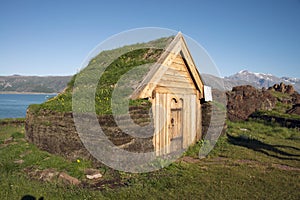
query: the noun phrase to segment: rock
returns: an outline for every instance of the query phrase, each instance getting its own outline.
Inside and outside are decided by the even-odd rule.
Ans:
[[[51,168],[42,170],[31,168],[33,167],[28,167],[30,168],[25,168],[24,171],[33,179],[46,182],[50,182],[57,181],[57,180],[65,184],[70,185],[78,185],[81,183],[78,179],[71,176],[64,172],[59,172],[54,169]]]
[[[20,164],[24,163],[24,160],[20,159],[22,160],[15,160],[14,163],[16,164]]]
[[[102,177],[102,175],[99,170],[95,169],[86,169],[85,172],[87,179],[91,180],[96,179],[98,179]]]
[[[54,169],[50,169],[52,168],[42,170],[36,169],[35,169],[32,167],[27,167],[29,168],[25,168],[24,170],[28,175],[31,178],[37,180],[46,182],[50,182],[56,179],[59,173]]]
[[[296,93],[295,92],[295,90],[293,86],[291,85],[287,85],[286,88],[286,93],[291,95],[292,94]]]
[[[8,144],[13,142],[14,140],[14,138],[12,137],[10,137],[4,140],[4,144]]]
[[[296,93],[295,92],[292,96],[293,105],[294,104],[300,104],[300,94]]]
[[[286,89],[286,87],[284,83],[282,82],[281,82],[279,87],[279,91],[282,93],[285,93]]]
[[[282,82],[279,84],[275,84],[271,87],[268,88],[268,90],[273,91],[275,91],[283,93],[289,94],[291,95],[295,93],[295,89],[294,89],[293,85],[286,85]]]
[[[233,88],[231,92],[227,92],[227,113],[228,119],[233,121],[240,120],[244,120],[248,119],[250,115],[256,111],[261,110],[270,110],[274,108],[277,100],[272,95],[269,91],[265,91],[259,90],[250,85],[247,85],[243,86],[238,86]]]
[[[102,174],[98,173],[97,174],[91,175],[86,175],[87,179],[91,179],[90,180],[94,179],[98,179],[102,177]]]
[[[56,178],[57,178],[58,174],[60,173],[53,169],[44,169],[46,170],[39,171],[39,180],[44,181],[50,182]]]
[[[78,179],[71,176],[66,173],[62,172],[61,172],[58,177],[58,181],[59,180],[66,184],[71,185],[79,185],[81,183]]]
[[[287,113],[290,114],[295,114],[300,115],[300,104],[297,104],[293,105],[293,107],[291,109],[287,110]]]

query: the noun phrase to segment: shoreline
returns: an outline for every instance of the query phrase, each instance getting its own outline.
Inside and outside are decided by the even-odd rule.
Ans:
[[[9,91],[0,91],[0,94],[26,94],[39,95],[37,94],[46,95],[55,95],[59,94],[59,92],[55,93],[51,93],[39,92],[23,92]]]

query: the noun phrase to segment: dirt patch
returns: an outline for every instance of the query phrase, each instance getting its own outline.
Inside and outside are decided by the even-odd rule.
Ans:
[[[29,168],[25,168],[24,171],[30,178],[34,180],[38,180],[44,182],[52,182],[57,180],[59,173],[59,172],[54,169],[50,169],[52,168],[42,170],[36,169],[33,167],[27,167]]]
[[[79,186],[81,183],[81,181],[76,178],[71,176],[68,174],[64,172],[60,172],[55,169],[49,168],[50,169],[39,170],[41,169],[36,169],[33,167],[29,167],[24,169],[25,172],[31,179],[40,181],[45,182],[58,182],[62,183],[66,185],[74,185]]]
[[[262,167],[266,168],[271,166],[270,165],[274,168],[287,171],[300,171],[300,168],[288,166],[289,165],[276,164],[270,163],[272,164],[267,163],[263,163],[258,161],[253,160],[243,159],[234,160],[229,158],[221,157],[217,157],[209,159],[201,160],[200,159],[188,156],[184,156],[186,157],[182,157],[179,161],[183,161],[187,163],[197,163],[202,162],[199,164],[204,165],[226,165],[231,166],[232,164],[235,165],[246,164],[250,166],[258,167]]]
[[[66,185],[73,185],[78,187],[85,188],[93,190],[105,190],[109,188],[112,189],[127,186],[129,185],[127,180],[122,180],[119,175],[115,174],[114,173],[110,179],[103,179],[101,173],[101,177],[90,179],[86,178],[80,179],[75,178],[64,172],[57,171],[56,169],[50,168],[41,170],[33,166],[24,169],[24,171],[30,179],[35,180],[37,180],[43,182],[52,182],[61,184]],[[85,171],[85,175],[93,174],[95,173],[99,174],[99,170],[95,169],[88,169]]]
[[[129,185],[125,182],[122,182],[120,179],[116,178],[115,179],[105,180],[89,182],[90,183],[86,182],[83,185],[84,188],[86,188],[94,190],[101,190],[99,191],[105,190],[109,188],[110,189],[120,188],[121,187],[127,186]]]
[[[189,157],[191,156],[187,156],[180,158],[180,160],[178,161],[182,161],[188,163],[196,163],[200,162],[199,158]]]
[[[285,165],[277,164],[272,164],[272,167],[277,168],[282,170],[291,171],[300,171],[300,168],[293,167]]]
[[[265,167],[270,167],[270,164],[268,163],[264,163],[257,161],[253,160],[241,159],[239,160],[233,160],[234,163],[238,163],[247,164],[252,166]],[[277,164],[271,163],[271,166],[274,168],[282,170],[291,171],[300,171],[300,168],[292,167],[287,165]]]

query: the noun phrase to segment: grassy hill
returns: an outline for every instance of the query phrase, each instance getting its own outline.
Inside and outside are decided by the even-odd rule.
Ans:
[[[71,78],[70,76],[44,76],[46,77],[38,76],[26,76],[15,75],[11,76],[0,76],[0,92],[26,92],[47,93],[57,93],[62,91],[67,85]]]

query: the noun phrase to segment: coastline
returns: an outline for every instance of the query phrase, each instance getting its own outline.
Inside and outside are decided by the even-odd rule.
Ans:
[[[40,95],[55,95],[59,94],[59,92],[55,93],[51,93],[39,92],[24,92],[10,91],[0,91],[0,94],[25,94]]]

